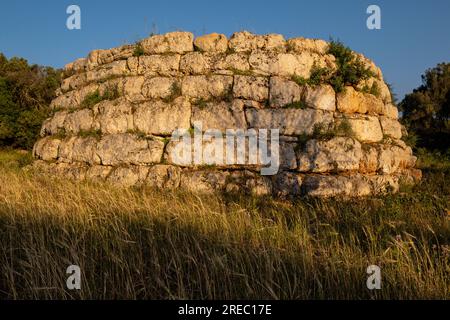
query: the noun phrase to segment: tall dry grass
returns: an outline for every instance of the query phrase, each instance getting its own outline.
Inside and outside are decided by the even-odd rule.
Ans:
[[[422,184],[399,195],[353,200],[322,200],[306,199],[295,202],[284,202],[269,198],[215,195],[198,195],[182,192],[165,192],[143,188],[120,188],[109,185],[89,182],[79,183],[46,177],[19,169],[23,156],[2,152],[0,158],[0,297],[10,299],[365,299],[450,298],[450,270],[449,171],[429,172]],[[82,290],[66,290],[66,268],[73,264],[80,265],[82,272]],[[366,288],[366,267],[373,264],[380,265],[382,273],[382,289],[371,291]]]

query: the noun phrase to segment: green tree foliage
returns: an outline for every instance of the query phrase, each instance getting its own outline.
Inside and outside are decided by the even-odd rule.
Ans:
[[[449,129],[450,97],[450,63],[440,63],[434,68],[428,69],[422,77],[422,85],[409,94],[407,94],[399,106],[403,112],[403,117],[406,123],[413,129],[423,130],[424,129]]]
[[[26,59],[18,58],[12,58],[8,60],[4,55],[0,53],[0,147],[9,147],[31,149],[38,135],[42,122],[50,114],[49,105],[54,96],[60,81],[60,71],[52,68],[35,65],[29,65]]]
[[[450,63],[440,63],[435,67],[427,70],[422,77],[422,84],[419,88],[414,89],[412,93],[406,95],[399,107],[403,114],[402,121],[414,135],[417,135],[418,142],[418,146],[433,149],[440,149],[444,151],[450,148],[450,67]]]

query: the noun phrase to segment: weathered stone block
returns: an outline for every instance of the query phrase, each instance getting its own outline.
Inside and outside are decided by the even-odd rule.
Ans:
[[[178,53],[181,54],[188,52],[193,51],[193,34],[189,32],[171,32],[163,35],[155,35],[141,41],[142,48],[146,54]]]
[[[41,159],[45,161],[49,161],[56,160],[58,157],[58,153],[59,147],[61,143],[61,140],[52,138],[53,137],[46,137],[41,139],[35,144],[35,145],[33,149],[33,156],[36,158]]]
[[[229,48],[234,51],[239,52],[246,51],[250,51],[259,49],[279,51],[285,51],[285,41],[283,36],[275,34],[263,35],[256,35],[246,31],[242,32],[237,32],[232,35],[229,41]]]
[[[336,102],[335,93],[332,87],[326,84],[315,86],[307,86],[305,92],[305,102],[307,106],[316,109],[331,111],[335,111],[336,107]]]
[[[186,74],[208,74],[211,70],[210,64],[208,60],[210,60],[206,56],[199,52],[191,52],[193,53],[188,53],[182,56],[180,63],[180,71]]]
[[[246,130],[247,128],[244,111],[244,103],[239,100],[235,100],[232,102],[208,102],[205,107],[193,106],[192,123],[199,122],[202,124],[202,129],[207,130],[212,129],[219,130],[224,133],[228,129],[241,129]]]
[[[250,127],[261,129],[279,129],[281,135],[291,135],[312,134],[315,125],[320,124],[325,127],[328,127],[333,121],[333,114],[329,112],[325,112],[321,110],[307,109],[248,109],[246,112],[246,116]]]
[[[236,98],[240,98],[245,99],[257,101],[264,101],[268,100],[269,96],[268,78],[264,77],[246,76],[235,76],[235,80],[233,89],[233,93]]]
[[[163,55],[156,55],[144,56],[129,58],[137,60],[137,70],[138,74],[142,75],[151,76],[175,76],[179,73],[180,60],[181,56],[178,54],[167,54]]]
[[[104,101],[94,107],[94,112],[95,116],[94,127],[96,130],[100,130],[102,134],[112,134],[125,133],[134,130],[133,115],[133,109],[132,104],[125,99],[121,99],[113,101]]]
[[[372,143],[381,141],[383,138],[383,134],[381,128],[380,123],[377,117],[373,116],[356,116],[354,117],[350,117],[342,119],[338,119],[338,125],[343,121],[348,121],[353,134],[354,134],[355,138],[361,142]]]
[[[282,107],[292,103],[301,101],[302,98],[303,88],[296,84],[294,81],[288,80],[282,77],[275,77],[270,77],[270,106],[276,108]]]
[[[173,78],[161,77],[152,77],[154,78],[149,78],[145,80],[142,86],[142,93],[145,98],[152,99],[164,99],[168,98],[177,93],[177,91],[180,86],[177,79]]]
[[[179,97],[171,103],[167,103],[160,101],[156,101],[146,102],[138,105],[134,114],[134,125],[137,130],[146,134],[165,135],[170,135],[177,129],[190,129],[191,108],[190,103],[185,98]]]
[[[302,172],[307,172],[322,173],[329,172],[352,171],[357,171],[359,168],[362,155],[361,144],[357,141],[351,138],[345,137],[336,137],[327,141],[309,140],[306,145],[304,150],[299,152],[298,160],[299,166],[298,170]]]
[[[154,187],[162,189],[173,189],[179,187],[181,179],[181,173],[182,171],[180,167],[169,165],[155,165],[151,167],[150,166],[147,178],[144,184]]]
[[[194,42],[194,46],[199,50],[203,52],[226,52],[228,48],[228,40],[226,36],[222,34],[214,33],[210,34],[197,37]]]
[[[216,98],[221,98],[228,95],[231,92],[233,83],[233,77],[229,76],[215,75],[209,76],[187,76],[183,79],[182,84],[182,94],[189,97],[193,98],[202,99],[206,100]]]
[[[384,134],[395,139],[400,139],[402,136],[401,124],[396,120],[381,116],[380,119],[381,126]]]
[[[94,120],[92,110],[88,109],[82,109],[67,114],[65,118],[64,125],[65,132],[75,134],[79,133],[81,131],[88,131],[92,129]]]
[[[137,137],[131,134],[118,134],[114,135],[106,135],[98,142],[97,149],[97,154],[100,159],[102,165],[109,165],[114,166],[126,164],[141,165],[147,165],[161,162],[162,154],[163,154],[164,144],[162,141],[154,139],[146,139]]]

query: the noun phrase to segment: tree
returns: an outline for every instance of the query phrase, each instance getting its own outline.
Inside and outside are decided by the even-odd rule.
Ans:
[[[422,77],[423,84],[405,97],[399,106],[403,114],[403,119],[408,126],[412,129],[421,131],[426,130],[444,130],[449,129],[450,99],[450,63],[440,63],[434,68],[428,69]]]
[[[36,139],[43,121],[50,113],[49,105],[54,96],[60,81],[60,71],[52,68],[35,65],[29,65],[25,59],[19,58],[12,58],[8,60],[4,55],[0,53],[0,147],[10,147],[31,149]]]

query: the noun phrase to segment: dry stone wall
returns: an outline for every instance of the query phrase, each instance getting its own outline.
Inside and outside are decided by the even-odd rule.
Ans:
[[[402,128],[398,120],[398,113],[380,69],[370,60],[359,54],[354,53],[372,73],[372,77],[338,92],[329,84],[308,82],[315,68],[324,68],[334,73],[337,68],[336,57],[328,53],[329,44],[322,40],[299,38],[286,40],[280,35],[256,35],[246,32],[234,33],[230,39],[220,34],[205,35],[195,38],[188,32],[173,32],[148,38],[139,43],[106,50],[96,50],[66,66],[62,83],[52,104],[53,114],[43,125],[40,139],[34,146],[35,167],[48,173],[64,175],[76,179],[100,179],[123,185],[143,184],[161,188],[182,188],[204,192],[219,191],[244,192],[282,196],[361,196],[398,190],[400,180],[410,182],[420,179],[420,171],[414,168],[416,159],[411,150],[402,140]],[[246,164],[198,162],[180,164],[173,156],[178,143],[171,136],[177,130],[192,134],[194,123],[201,123],[203,131],[214,129],[223,132],[230,129],[245,130],[279,129],[279,171],[274,176],[260,175],[261,163]],[[363,89],[374,85],[379,89],[375,96]],[[202,141],[204,149],[212,142]]]

